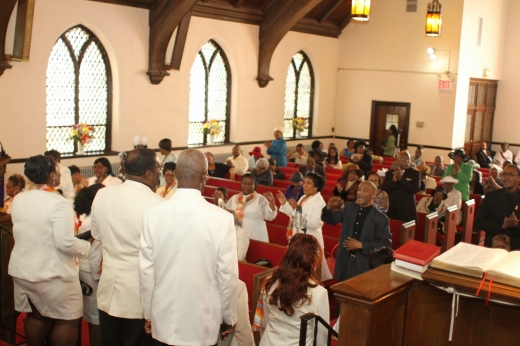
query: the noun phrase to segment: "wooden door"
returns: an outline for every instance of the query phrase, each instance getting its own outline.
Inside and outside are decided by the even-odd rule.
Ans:
[[[495,106],[496,102],[497,84],[497,80],[484,80],[471,78],[470,83],[468,99],[468,106],[464,146],[465,151],[471,158],[475,159],[476,154],[480,149],[482,142],[487,142],[489,149],[491,145]]]
[[[408,142],[410,107],[410,103],[402,103],[378,101],[373,101],[372,104],[371,132],[370,137],[370,142],[373,149],[373,153],[377,155],[382,155],[383,151],[381,144],[386,142],[387,136],[387,129],[393,124],[399,129],[400,135],[400,139],[398,145],[401,149],[407,148]]]

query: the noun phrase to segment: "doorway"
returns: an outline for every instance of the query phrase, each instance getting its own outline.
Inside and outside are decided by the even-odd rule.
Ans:
[[[408,144],[409,120],[411,103],[376,101],[372,101],[372,108],[371,127],[370,140],[373,153],[377,155],[382,155],[383,151],[382,144],[386,143],[387,135],[387,130],[391,125],[395,125],[398,129],[400,134],[398,146],[401,150],[407,148]]]

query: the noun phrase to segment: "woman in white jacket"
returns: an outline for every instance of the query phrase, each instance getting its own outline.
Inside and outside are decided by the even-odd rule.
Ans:
[[[302,229],[297,229],[294,221],[295,211],[297,206],[302,206],[302,219],[306,233],[314,236],[318,241],[322,250],[322,261],[320,277],[323,282],[332,278],[330,271],[327,265],[324,253],[324,243],[322,231],[323,222],[321,219],[321,213],[326,204],[320,192],[325,185],[325,177],[315,173],[310,173],[305,176],[303,188],[304,194],[298,201],[292,199],[287,201],[283,193],[280,191],[276,194],[280,204],[280,211],[284,213],[290,217],[290,224],[288,229],[292,229],[292,235],[288,235],[288,238],[302,232]]]
[[[8,273],[13,277],[14,289],[15,311],[28,313],[24,327],[28,345],[43,345],[52,325],[53,326],[50,338],[53,345],[75,345],[77,337],[79,320],[83,312],[82,296],[78,276],[78,269],[76,257],[82,258],[88,255],[91,246],[89,241],[80,240],[74,236],[75,230],[74,212],[69,202],[53,188],[60,184],[60,175],[58,166],[52,158],[40,155],[29,158],[25,166],[25,175],[35,184],[35,188],[18,194],[12,205],[13,230],[15,243],[9,263]]]

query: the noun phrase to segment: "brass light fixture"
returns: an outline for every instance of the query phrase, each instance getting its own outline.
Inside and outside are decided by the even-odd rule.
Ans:
[[[360,21],[367,21],[369,20],[370,10],[370,0],[352,0],[352,6],[351,15],[353,20]]]
[[[434,0],[428,4],[427,14],[426,19],[426,35],[429,36],[437,37],[441,35],[442,19],[442,6],[438,0]]]

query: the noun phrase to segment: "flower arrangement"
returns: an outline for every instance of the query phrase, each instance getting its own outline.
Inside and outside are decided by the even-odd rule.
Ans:
[[[221,125],[220,127],[219,121],[215,120],[207,120],[209,121],[203,123],[203,133],[207,135],[217,135],[219,134],[221,130]]]
[[[94,133],[95,129],[94,127],[89,125],[83,124],[77,124],[72,126],[70,139],[71,139],[76,142],[80,142],[83,144],[87,144],[91,142],[94,137],[93,133]]]
[[[298,131],[304,131],[307,127],[307,119],[300,117],[293,117],[292,120],[293,128]]]

